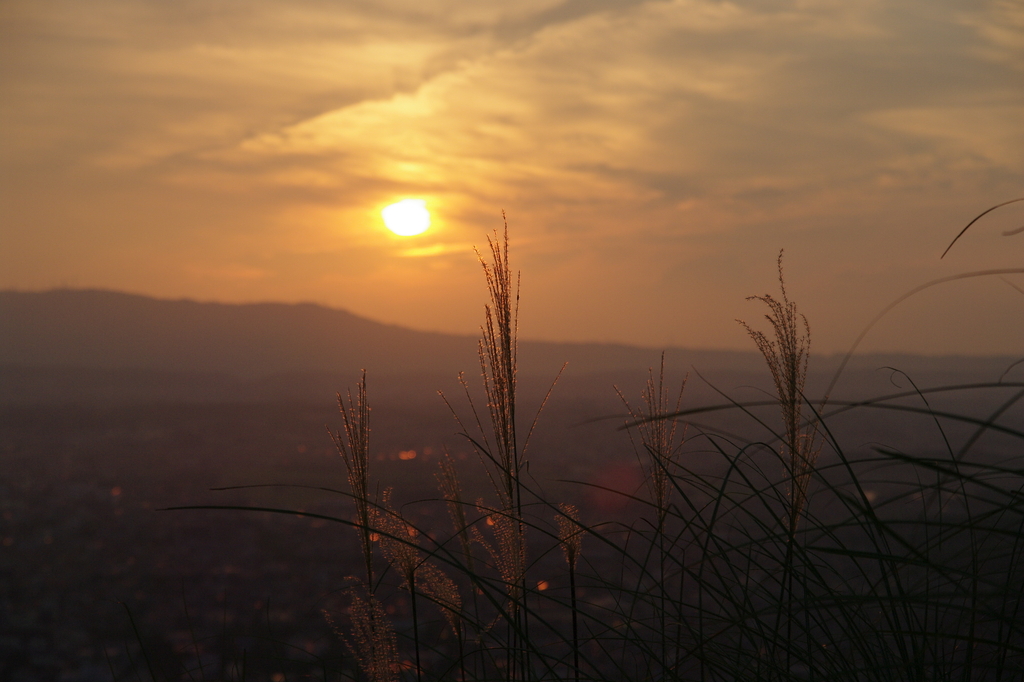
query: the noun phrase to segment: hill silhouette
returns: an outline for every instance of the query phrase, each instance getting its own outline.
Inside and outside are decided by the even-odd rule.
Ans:
[[[462,370],[472,377],[478,370],[475,337],[422,331],[376,322],[342,310],[309,303],[230,304],[161,299],[112,291],[60,289],[41,292],[0,291],[0,370],[4,378],[0,399],[6,401],[37,398],[73,400],[78,389],[94,393],[104,386],[125,398],[162,396],[171,399],[193,394],[225,399],[247,393],[258,383],[263,394],[293,391],[295,382],[335,389],[365,368],[371,375],[434,384],[439,377],[453,378]],[[603,386],[627,376],[635,376],[658,364],[662,350],[614,344],[521,341],[518,367],[525,384],[553,377],[565,361],[569,363],[566,380],[601,377]],[[866,355],[851,365],[851,372],[889,366],[951,380],[978,377],[993,381],[1015,358],[939,358],[904,355]],[[695,367],[703,373],[751,377],[764,375],[763,361],[757,352],[679,349],[666,349],[667,365],[683,372]],[[812,362],[812,374],[829,373],[838,365],[839,357],[817,356]]]
[[[5,363],[21,366],[68,366],[99,369],[150,369],[164,371],[224,372],[248,378],[295,371],[347,372],[364,368],[374,373],[447,373],[471,369],[476,357],[476,337],[420,331],[376,322],[344,311],[309,303],[290,304],[282,303],[231,304],[159,299],[111,291],[65,289],[42,292],[0,292],[0,355]],[[521,366],[529,366],[529,372],[547,373],[569,360],[585,374],[648,365],[659,357],[660,350],[621,345],[523,341],[520,346]],[[696,353],[716,365],[758,362],[753,352],[703,351]]]

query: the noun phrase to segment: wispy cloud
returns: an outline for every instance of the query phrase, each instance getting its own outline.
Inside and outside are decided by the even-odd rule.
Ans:
[[[472,258],[457,259],[509,210],[519,251],[536,284],[573,303],[536,311],[537,335],[697,345],[744,344],[730,321],[691,323],[767,286],[778,247],[790,249],[794,282],[812,282],[807,309],[823,316],[818,342],[837,350],[856,324],[901,288],[941,272],[933,250],[976,211],[1018,192],[1024,183],[1024,10],[1011,1],[946,3],[809,0],[726,2],[429,1],[252,3],[235,6],[107,0],[91,4],[8,2],[3,19],[3,135],[12,235],[33,257],[10,263],[23,286],[48,281],[76,263],[71,247],[57,260],[44,244],[92,243],[92,257],[124,271],[126,257],[189,260],[197,242],[213,260],[275,275],[251,279],[253,298],[293,297],[326,300],[395,322],[472,329],[450,307],[474,276]],[[429,238],[405,243],[381,232],[378,210],[400,196],[422,196],[436,216]],[[961,266],[1002,265],[1014,255],[984,231],[957,254]],[[936,334],[894,329],[880,346],[937,349]],[[406,279],[419,282],[415,304],[394,302]],[[989,348],[1010,348],[1019,323]],[[687,312],[653,323],[668,308]],[[951,337],[949,348],[977,344]]]

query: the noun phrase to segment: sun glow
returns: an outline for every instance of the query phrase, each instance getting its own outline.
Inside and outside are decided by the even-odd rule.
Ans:
[[[425,201],[420,199],[406,199],[383,208],[381,214],[386,227],[395,234],[401,236],[411,236],[418,235],[426,231],[430,226],[430,215],[425,205]]]

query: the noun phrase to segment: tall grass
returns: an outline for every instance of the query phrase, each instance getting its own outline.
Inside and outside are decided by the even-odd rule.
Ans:
[[[635,404],[619,392],[648,484],[633,494],[619,493],[632,504],[634,518],[596,519],[594,511],[547,498],[524,474],[528,436],[520,439],[516,390],[518,281],[509,264],[508,227],[481,259],[489,296],[480,343],[481,382],[487,409],[477,409],[469,381],[462,377],[468,400],[462,408],[448,402],[492,483],[491,499],[465,500],[454,460],[445,457],[438,472],[439,498],[453,524],[449,534],[433,535],[395,509],[388,494],[373,496],[366,463],[369,415],[364,376],[354,395],[339,401],[344,429],[334,437],[347,468],[355,518],[323,517],[355,527],[367,568],[347,616],[335,614],[360,668],[344,674],[376,680],[789,680],[856,681],[1023,680],[1024,665],[1024,460],[998,461],[983,447],[987,437],[1000,437],[1024,455],[1024,432],[1008,418],[1024,396],[1024,383],[1004,381],[909,390],[868,400],[813,403],[804,395],[811,327],[786,292],[780,253],[779,294],[754,297],[767,308],[767,332],[742,323],[763,355],[776,390],[773,416],[760,411],[765,402],[683,408],[684,390],[668,391],[663,361]],[[847,450],[831,427],[840,414],[872,410],[897,412],[940,435],[945,449],[921,456],[878,444],[868,452]],[[691,420],[715,411],[741,411],[762,429],[763,437],[749,441],[699,427]],[[972,391],[1000,396],[998,407],[982,417],[949,413],[931,406],[936,395]],[[389,622],[380,589],[390,575],[409,595],[413,618],[402,629]],[[539,586],[531,572],[550,554],[563,555],[564,579]],[[444,616],[424,631],[423,608]],[[958,441],[949,426],[968,425],[972,432]],[[380,558],[391,570],[374,570]]]
[[[804,391],[810,343],[809,325],[788,296],[779,262],[780,296],[755,297],[768,308],[766,333],[744,325],[764,357],[776,388],[779,429],[767,428],[763,442],[738,442],[691,427],[689,442],[699,441],[705,461],[695,467],[683,451],[681,393],[672,402],[665,387],[664,368],[650,378],[637,408],[621,393],[648,477],[647,494],[632,497],[641,510],[635,523],[583,524],[578,510],[546,500],[524,482],[515,429],[515,317],[506,237],[490,244],[493,261],[483,263],[492,303],[486,310],[480,358],[489,422],[474,417],[475,435],[465,429],[491,475],[496,503],[476,502],[477,521],[467,517],[450,460],[442,470],[442,496],[452,511],[454,545],[441,538],[430,553],[467,589],[483,595],[484,607],[461,615],[462,629],[475,634],[477,662],[459,669],[476,679],[913,680],[1020,679],[1024,672],[1024,616],[1018,586],[1024,578],[1024,510],[1020,462],[1000,463],[950,443],[945,453],[922,458],[878,446],[869,456],[849,454],[828,428],[832,415],[855,407],[908,410],[894,395],[858,405],[832,402],[829,415],[807,401]],[[995,420],[1021,398],[1020,385],[1003,382],[982,387],[992,391],[1015,391],[991,420],[941,414],[930,407],[926,391],[914,391],[921,403],[908,408],[931,418],[941,432],[945,422],[960,421],[1022,440],[1024,434]],[[544,554],[558,547],[565,553],[568,588],[564,591],[534,589],[528,579],[527,545]],[[590,560],[583,536],[600,549]],[[542,516],[545,508],[557,519],[554,529]],[[733,404],[720,408],[752,411],[752,406]],[[709,454],[720,459],[717,468],[706,465]]]

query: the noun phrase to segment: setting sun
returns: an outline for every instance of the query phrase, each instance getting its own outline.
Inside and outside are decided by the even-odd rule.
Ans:
[[[395,234],[401,236],[414,236],[424,232],[430,227],[430,215],[425,205],[425,201],[418,199],[405,199],[384,208],[381,213],[386,227]]]

